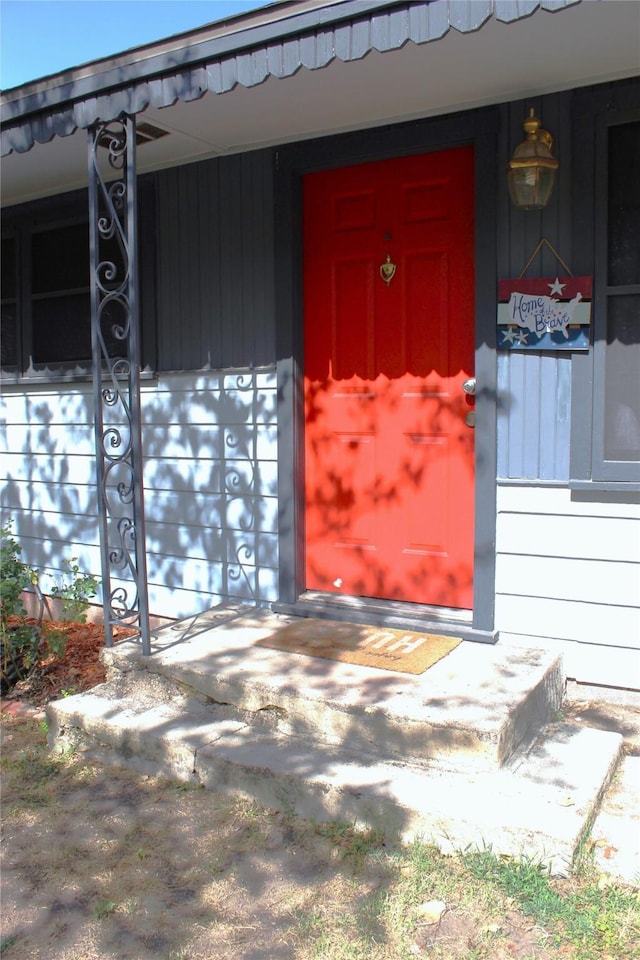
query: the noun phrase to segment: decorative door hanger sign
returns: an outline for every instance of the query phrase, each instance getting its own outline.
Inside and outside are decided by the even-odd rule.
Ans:
[[[587,350],[589,346],[589,329],[591,321],[592,277],[557,276],[553,278],[524,278],[499,280],[498,326],[497,347],[501,349],[522,350]]]

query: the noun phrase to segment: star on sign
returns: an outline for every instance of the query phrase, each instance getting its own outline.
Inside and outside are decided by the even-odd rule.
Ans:
[[[524,330],[520,330],[517,335],[518,345],[528,344],[528,333]]]
[[[510,325],[507,329],[501,330],[503,338],[503,343],[509,343],[513,344],[518,334],[518,328]]]
[[[554,282],[548,285],[550,289],[550,295],[552,296],[555,294],[562,296],[564,288],[567,284],[561,284],[557,275]]]

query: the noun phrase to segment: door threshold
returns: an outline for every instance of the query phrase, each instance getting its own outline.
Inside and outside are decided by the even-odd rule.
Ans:
[[[299,596],[293,603],[276,602],[271,605],[274,612],[293,616],[310,617],[399,629],[436,633],[441,635],[458,637],[465,640],[494,644],[498,639],[498,631],[479,630],[472,625],[472,611],[440,608],[398,601],[339,595],[317,591],[307,591]]]

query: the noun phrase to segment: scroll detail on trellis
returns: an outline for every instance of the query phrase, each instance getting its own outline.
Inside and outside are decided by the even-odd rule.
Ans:
[[[89,132],[89,181],[92,330],[97,475],[106,645],[112,646],[114,625],[131,626],[139,630],[145,656],[150,653],[141,439],[139,324],[137,300],[135,118],[123,116],[114,122],[96,124]]]

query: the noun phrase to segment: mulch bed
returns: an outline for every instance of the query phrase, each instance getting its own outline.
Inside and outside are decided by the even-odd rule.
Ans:
[[[41,707],[51,700],[58,699],[62,696],[85,691],[105,681],[107,672],[99,657],[106,642],[103,623],[83,623],[64,621],[46,621],[46,627],[58,631],[63,631],[66,637],[64,658],[49,656],[39,662],[29,677],[18,682],[4,698],[2,712],[15,712],[7,705],[17,702],[26,702]],[[115,627],[113,640],[117,641],[134,634],[134,630]]]

